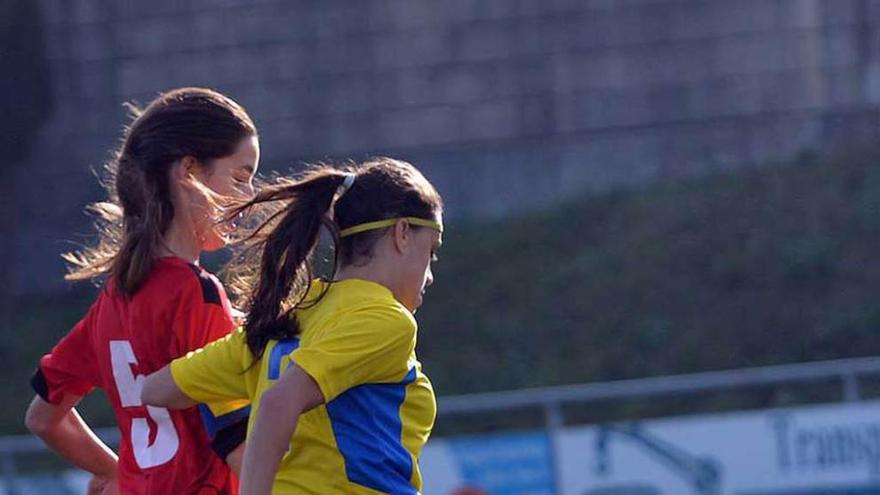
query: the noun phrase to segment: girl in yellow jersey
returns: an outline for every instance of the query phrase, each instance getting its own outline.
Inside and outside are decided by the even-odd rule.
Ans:
[[[433,279],[431,264],[442,241],[442,200],[435,189],[411,164],[383,157],[346,172],[326,167],[313,170],[297,181],[286,181],[263,191],[239,211],[272,201],[286,201],[285,208],[256,230],[253,238],[261,254],[250,261],[257,275],[249,296],[248,315],[244,328],[178,360],[147,378],[143,390],[143,403],[166,407],[187,407],[197,402],[249,399],[252,405],[241,483],[241,495],[282,494],[418,494],[422,487],[417,460],[432,428],[436,410],[434,393],[415,355],[417,328],[414,314]],[[310,256],[318,240],[321,224],[332,223],[339,267],[331,281],[311,280]]]

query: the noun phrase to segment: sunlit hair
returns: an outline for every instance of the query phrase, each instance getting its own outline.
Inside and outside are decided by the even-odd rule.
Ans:
[[[94,246],[61,255],[70,264],[66,280],[82,280],[109,275],[119,290],[127,296],[133,295],[146,278],[162,246],[164,236],[174,217],[169,172],[174,163],[189,155],[204,166],[211,167],[214,159],[232,155],[243,138],[256,135],[256,127],[244,109],[231,99],[215,91],[201,88],[180,88],[160,95],[144,109],[129,104],[132,121],[125,129],[122,141],[114,156],[105,166],[105,176],[102,183],[108,194],[108,199],[88,206],[86,210],[95,215],[98,240]]]

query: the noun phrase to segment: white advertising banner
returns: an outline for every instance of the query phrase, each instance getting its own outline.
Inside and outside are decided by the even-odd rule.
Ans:
[[[441,439],[429,443],[421,463],[426,494],[448,495],[466,486],[480,489],[488,495],[683,495],[880,495],[880,401],[864,402],[660,419],[637,422],[564,428],[556,439],[551,439],[542,431],[536,432]]]

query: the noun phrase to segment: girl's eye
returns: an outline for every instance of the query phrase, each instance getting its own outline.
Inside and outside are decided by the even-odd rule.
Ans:
[[[250,181],[251,180],[234,177],[233,179],[234,183],[234,187],[238,188],[239,189],[247,189],[249,188],[251,183]]]

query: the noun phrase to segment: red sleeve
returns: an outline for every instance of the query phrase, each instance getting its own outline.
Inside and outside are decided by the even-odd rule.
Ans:
[[[95,352],[91,340],[91,330],[100,301],[96,301],[82,320],[78,322],[66,336],[47,354],[42,357],[37,370],[32,380],[32,385],[37,393],[47,402],[55,404],[60,402],[65,393],[81,396],[88,394],[94,387],[102,386]]]
[[[187,284],[181,295],[174,319],[174,337],[172,341],[172,356],[179,357],[190,351],[198,349],[212,342],[229,334],[235,327],[230,305],[222,285],[212,276],[203,270],[192,266],[195,276],[193,283]]]

